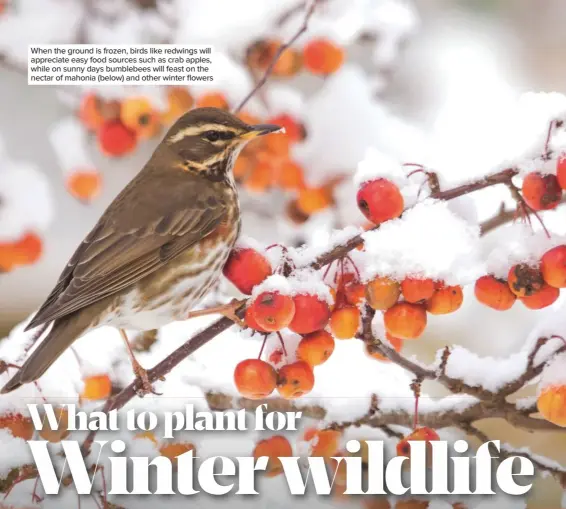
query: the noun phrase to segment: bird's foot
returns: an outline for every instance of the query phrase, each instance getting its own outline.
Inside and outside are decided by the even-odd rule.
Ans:
[[[139,382],[139,388],[135,391],[139,397],[143,397],[148,394],[159,395],[163,395],[155,391],[149,379],[147,371],[136,361],[133,365],[133,370],[136,377],[136,381]]]
[[[206,316],[212,314],[219,314],[231,320],[241,327],[245,327],[246,325],[244,321],[237,315],[237,312],[247,300],[244,299],[240,300],[234,299],[228,304],[227,304],[190,312],[188,316],[188,319],[202,316]]]

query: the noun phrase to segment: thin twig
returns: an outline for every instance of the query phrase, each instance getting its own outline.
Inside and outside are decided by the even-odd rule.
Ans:
[[[239,105],[235,108],[234,113],[239,113],[252,97],[265,85],[272,73],[274,68],[283,52],[293,45],[298,38],[307,30],[309,21],[315,10],[318,0],[311,0],[310,4],[307,8],[303,22],[298,30],[290,40],[280,46],[276,52],[270,64],[252,89],[245,97]]]

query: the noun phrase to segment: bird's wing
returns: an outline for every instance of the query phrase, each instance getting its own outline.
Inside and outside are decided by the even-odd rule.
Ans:
[[[50,295],[29,324],[28,329],[69,314],[125,289],[161,267],[177,255],[211,233],[222,222],[226,209],[225,204],[215,187],[205,184],[202,177],[178,170],[179,174],[174,174],[165,189],[157,175],[142,176],[136,179],[118,196],[75,252]],[[145,190],[140,189],[141,180]]]

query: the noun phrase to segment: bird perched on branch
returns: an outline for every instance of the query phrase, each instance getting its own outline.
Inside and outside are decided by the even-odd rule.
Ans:
[[[135,359],[124,329],[147,330],[156,329],[170,322],[187,319],[191,311],[217,281],[240,230],[240,215],[238,198],[232,174],[234,163],[241,149],[250,139],[282,130],[278,125],[248,125],[230,113],[214,108],[199,108],[186,113],[172,126],[143,169],[114,200],[72,256],[52,292],[28,325],[28,329],[52,322],[51,330],[29,357],[18,372],[2,389],[2,393],[8,393],[27,383],[37,380],[78,337],[99,326],[108,325],[118,328],[126,344],[135,374],[140,380],[140,395],[153,391],[146,372]],[[208,310],[236,319],[234,304]]]

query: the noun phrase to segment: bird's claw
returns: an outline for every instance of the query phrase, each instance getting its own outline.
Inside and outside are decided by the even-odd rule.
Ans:
[[[136,377],[136,381],[139,383],[139,387],[137,388],[136,392],[139,397],[143,397],[148,394],[158,395],[159,396],[163,394],[155,391],[149,379],[147,371],[138,363],[134,366],[134,373]],[[162,376],[160,379],[164,379]]]

